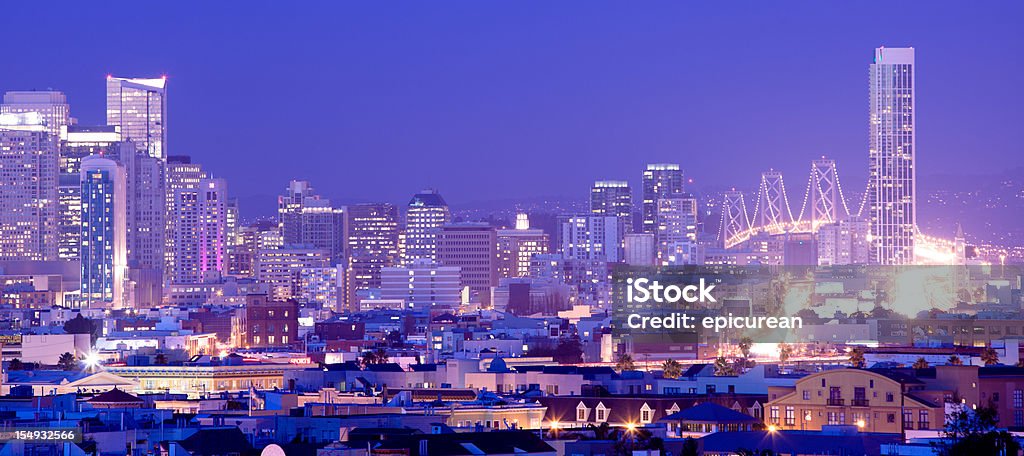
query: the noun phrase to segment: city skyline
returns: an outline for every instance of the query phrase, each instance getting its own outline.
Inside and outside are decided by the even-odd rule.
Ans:
[[[792,176],[803,171],[809,158],[826,155],[839,161],[849,190],[860,192],[867,176],[866,91],[871,49],[880,46],[915,46],[922,75],[919,79],[921,178],[948,173],[985,173],[1022,165],[1013,150],[1020,134],[1012,128],[1012,108],[1023,95],[1012,79],[1020,60],[994,57],[1018,55],[1019,31],[1009,28],[1018,12],[1010,6],[963,13],[937,4],[928,18],[912,18],[894,32],[884,17],[865,24],[866,30],[851,30],[853,21],[864,18],[869,9],[852,6],[808,6],[786,12],[793,29],[787,32],[768,20],[783,13],[753,5],[722,18],[692,6],[663,8],[663,19],[648,11],[630,11],[631,26],[615,25],[612,7],[595,8],[564,32],[577,37],[558,49],[532,50],[527,56],[509,38],[554,40],[562,35],[550,20],[565,12],[548,6],[534,18],[514,15],[499,21],[500,7],[455,8],[450,18],[427,14],[407,25],[430,46],[412,54],[408,36],[386,39],[368,25],[389,19],[379,11],[353,8],[368,21],[317,39],[340,44],[327,51],[297,28],[299,19],[310,20],[305,11],[284,13],[274,33],[294,33],[299,52],[290,57],[247,25],[230,24],[216,49],[201,48],[196,37],[184,37],[160,19],[148,25],[165,36],[166,46],[127,64],[117,56],[99,55],[73,71],[45,72],[49,64],[27,65],[32,71],[0,75],[0,89],[15,90],[49,87],[63,91],[81,125],[102,125],[104,97],[97,87],[107,75],[147,78],[168,75],[170,155],[189,155],[232,182],[232,195],[247,200],[272,196],[291,179],[310,180],[329,198],[400,203],[421,188],[436,187],[453,202],[578,195],[595,180],[628,180],[633,188],[641,188],[635,171],[648,163],[679,163],[698,186],[742,187],[770,167]],[[468,30],[464,20],[449,36],[430,33],[446,20],[474,13],[491,28],[480,31],[479,44],[454,40]],[[377,186],[363,172],[380,153],[395,156],[387,171],[408,186]],[[279,88],[329,86],[324,104],[349,109],[328,109]],[[482,177],[458,165],[476,157],[502,163]],[[303,150],[308,159],[265,165],[287,147]],[[995,63],[982,75],[966,71],[957,61],[979,59]],[[954,22],[974,32],[944,38],[934,25]],[[807,19],[822,15],[831,18],[848,15],[831,31]],[[226,47],[253,39],[251,53],[225,54]],[[300,124],[325,134],[296,136],[285,133]],[[712,38],[695,47],[686,38],[704,32]],[[963,149],[979,159],[953,165]],[[226,13],[214,7],[197,28]],[[800,30],[817,32],[813,43],[803,42]],[[740,160],[743,166],[723,168],[718,160]],[[553,59],[558,50],[572,52],[564,63]],[[534,27],[535,35],[513,30],[515,25]],[[1001,87],[999,94],[963,87]],[[431,13],[429,6],[400,13]],[[274,65],[263,63],[262,57],[278,57]],[[793,64],[816,62],[795,72]],[[404,66],[413,73],[386,72]],[[486,185],[495,178],[510,185]],[[444,66],[442,77],[429,65]],[[425,102],[435,111],[425,118]],[[30,13],[13,8],[14,17]],[[609,60],[597,59],[610,48]],[[84,59],[92,51],[71,54]],[[897,4],[896,12],[913,8]],[[952,131],[978,133],[952,136]],[[588,160],[571,160],[583,153]],[[427,179],[420,170],[433,170]]]

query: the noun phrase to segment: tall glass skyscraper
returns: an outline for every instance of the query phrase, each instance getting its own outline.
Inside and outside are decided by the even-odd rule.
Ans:
[[[135,143],[139,150],[146,151],[149,156],[165,160],[167,156],[167,105],[166,78],[123,78],[108,76],[106,83],[106,112],[107,124],[120,126],[122,137]]]
[[[870,120],[868,206],[871,228],[871,261],[876,264],[893,265],[913,264],[914,260],[914,246],[916,225],[915,150],[915,124],[914,65],[915,57],[913,48],[877,48],[875,52],[874,63],[870,65]]]
[[[12,91],[4,93],[3,103],[0,107],[0,114],[21,114],[33,112],[38,113],[41,117],[46,131],[55,137],[61,135],[62,127],[71,124],[70,109],[65,96],[62,92],[49,90],[43,91]]]
[[[112,160],[96,155],[90,155],[81,161],[81,234],[79,251],[81,262],[81,303],[84,308],[120,308],[124,302],[124,281],[127,268],[126,223],[126,178],[124,169]]]

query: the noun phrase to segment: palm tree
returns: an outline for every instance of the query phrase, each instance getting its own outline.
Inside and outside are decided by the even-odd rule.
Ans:
[[[24,365],[22,361],[18,358],[14,358],[9,362],[7,370],[12,371],[19,371],[24,369]]]
[[[990,347],[984,350],[981,354],[981,359],[985,366],[990,366],[995,365],[999,363],[999,359],[997,351]]]
[[[626,371],[635,370],[635,365],[634,361],[632,357],[629,353],[622,353],[618,358],[616,364],[616,370],[621,371],[619,372]]]
[[[866,364],[865,355],[864,357],[865,352],[862,347],[856,347],[851,349],[849,353],[849,361],[852,367],[859,368],[864,368]]]
[[[724,356],[720,356],[715,360],[714,367],[714,376],[732,376],[736,375],[735,369]]]
[[[77,361],[74,355],[69,352],[64,352],[66,353],[61,354],[58,361],[58,367],[65,371],[69,371],[74,369],[77,365]]]
[[[929,363],[924,359],[926,358],[920,357],[913,363],[912,367],[915,369],[925,369],[929,367]]]
[[[749,337],[744,337],[739,341],[738,347],[740,350],[743,358],[749,358],[753,342],[753,340]]]
[[[362,367],[364,367],[378,363],[375,351],[367,351],[363,353],[361,360]]]
[[[678,362],[671,359],[664,362],[662,366],[663,372],[663,377],[667,379],[676,379],[680,377],[682,373],[682,365]]]
[[[963,365],[963,362],[960,357],[954,354],[949,357],[947,361],[947,364],[955,366],[959,366]]]
[[[378,348],[375,352],[375,356],[378,364],[385,364],[389,362],[389,357],[385,348]]]
[[[166,365],[168,362],[167,356],[163,353],[158,353],[155,357],[154,361],[156,365]]]
[[[779,343],[778,347],[779,351],[779,358],[780,364],[785,364],[791,356],[793,352],[793,347],[783,342],[784,343]]]

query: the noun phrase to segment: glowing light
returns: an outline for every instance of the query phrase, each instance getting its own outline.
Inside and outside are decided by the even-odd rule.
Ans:
[[[768,428],[768,432],[773,433],[777,431],[777,427],[774,425],[769,425]]]
[[[856,421],[856,423],[857,427],[862,429],[864,428],[866,424],[864,420],[861,419],[861,420]]]
[[[636,423],[630,422],[628,423],[626,423],[626,428],[628,432],[633,432],[635,431],[637,427]]]
[[[101,360],[98,354],[94,352],[89,352],[82,360],[85,365],[87,369],[93,369],[99,366],[101,362]]]
[[[559,429],[560,425],[560,423],[556,420],[552,420],[550,423],[550,427],[552,430],[556,430]]]

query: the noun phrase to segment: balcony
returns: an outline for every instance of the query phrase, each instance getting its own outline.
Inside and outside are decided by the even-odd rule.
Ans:
[[[830,406],[844,406],[845,404],[845,400],[841,398],[828,398],[827,401],[827,405]]]
[[[852,399],[851,405],[855,407],[868,407],[869,403],[868,399],[864,398],[856,398]]]

